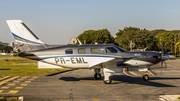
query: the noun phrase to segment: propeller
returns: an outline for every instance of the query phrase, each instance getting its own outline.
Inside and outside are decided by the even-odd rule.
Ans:
[[[165,57],[165,53],[164,55],[165,51],[164,48],[165,50],[164,46],[164,42],[162,42],[161,47],[161,58],[162,56],[161,61],[161,76],[162,74],[162,68],[165,67],[166,69],[167,63],[166,65],[165,59],[168,59],[169,57],[170,56]],[[164,65],[164,66],[163,67],[163,65]]]
[[[161,48],[161,76],[162,74],[162,70],[164,58],[164,43],[162,41]]]
[[[161,56],[160,63],[157,65],[155,65],[151,67],[149,67],[149,70],[155,74],[157,73],[153,72],[153,70],[159,70],[160,75],[162,76],[162,72],[163,68],[167,68],[167,64],[165,60],[169,59],[169,58],[168,54],[167,57],[164,50],[164,46],[162,42],[161,52]]]
[[[165,47],[164,47],[164,42],[161,43],[161,61],[160,61],[160,66],[157,66],[157,67],[156,66],[153,67],[148,69],[152,72],[152,70],[157,70],[157,69],[160,70],[160,74],[162,76],[162,70],[164,67],[166,68],[167,65],[165,61],[167,59],[169,58],[169,56],[167,56],[165,57]],[[153,73],[156,74],[156,73]],[[155,68],[154,68],[155,67]]]

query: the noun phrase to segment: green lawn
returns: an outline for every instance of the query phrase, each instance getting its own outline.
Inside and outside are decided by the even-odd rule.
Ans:
[[[23,58],[16,56],[0,56],[0,76],[44,76],[59,72],[63,72],[64,71],[71,70],[66,68],[60,69],[38,69],[37,65],[37,61],[24,58]]]

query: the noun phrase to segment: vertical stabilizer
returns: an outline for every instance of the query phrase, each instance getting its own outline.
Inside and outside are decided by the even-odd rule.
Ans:
[[[28,28],[21,20],[8,20],[6,21],[11,31],[12,35],[13,35],[15,40],[18,45],[18,49],[19,48],[21,52],[28,51],[32,51],[37,50],[46,49],[46,47],[44,43]]]

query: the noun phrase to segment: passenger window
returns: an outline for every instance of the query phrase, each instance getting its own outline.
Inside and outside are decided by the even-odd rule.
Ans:
[[[106,49],[106,53],[117,53],[118,51],[113,47],[107,47]]]
[[[91,48],[91,53],[94,54],[98,54],[98,48]]]
[[[73,50],[71,49],[67,49],[66,51],[65,49],[65,54],[73,54]]]
[[[80,48],[79,50],[78,48],[78,53],[81,54],[85,54],[86,52],[85,48]]]

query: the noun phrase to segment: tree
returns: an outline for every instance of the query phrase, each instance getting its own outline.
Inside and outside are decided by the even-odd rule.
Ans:
[[[9,53],[14,49],[10,46],[5,46],[0,44],[0,51],[2,52]]]
[[[99,43],[99,44],[106,43],[115,43],[115,40],[108,30],[109,29],[102,29],[98,30],[89,30],[85,31],[77,37],[79,38],[77,39],[81,40],[82,43],[85,39],[86,43],[87,44],[92,44]]]
[[[140,49],[148,48],[150,50],[156,50],[157,48],[157,40],[151,32],[145,29],[141,29],[136,27],[126,27],[122,30],[118,30],[120,31],[116,33],[116,39],[115,37],[117,44],[118,42],[118,45],[127,50],[131,49],[130,48],[129,45],[130,41],[133,41],[135,43],[135,47],[133,48]]]
[[[173,51],[174,47],[173,46],[175,45],[174,40],[175,42],[174,38],[175,40],[175,34],[171,32],[163,32],[159,34],[155,37],[158,39],[158,44],[160,48],[163,41],[164,45],[164,47],[165,47],[167,51]]]
[[[141,28],[133,27],[129,26],[131,27],[126,27],[122,30],[119,29],[119,32],[116,33],[117,38],[119,36],[120,36],[125,33],[131,31],[132,32],[141,30],[139,29]]]
[[[14,50],[13,49],[11,46],[10,46],[6,46],[4,47],[5,53],[9,53]]]
[[[150,31],[146,30],[142,30],[138,31],[135,37],[134,41],[136,44],[135,48],[139,48],[142,49],[147,48],[149,50],[157,50],[158,48],[157,42],[159,41],[155,38],[155,37]]]
[[[180,56],[180,39],[175,45],[175,51],[176,49],[175,54],[179,56]]]
[[[1,45],[0,43],[0,52],[3,52],[4,46],[5,45]]]
[[[127,50],[131,49],[130,48],[129,45],[131,40],[132,41],[135,43],[134,49],[142,49],[147,48],[148,50],[155,51],[160,51],[162,42],[164,42],[165,46],[165,48],[167,51],[174,50],[174,51],[176,54],[180,54],[180,30],[167,31],[167,30],[162,29],[150,30],[142,29],[135,27],[133,27],[129,26],[131,27],[126,27],[123,29],[121,30],[120,28],[119,30],[116,34],[115,40],[111,35],[110,33],[107,29],[93,30],[87,30],[85,31],[77,37],[83,42],[85,40],[87,44],[102,43],[113,43],[117,44],[121,47]]]

